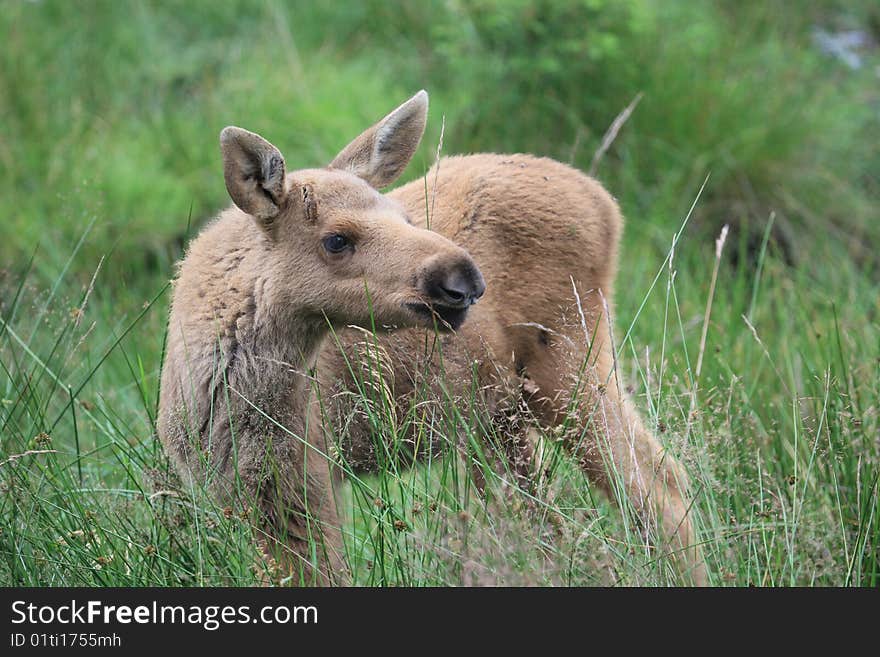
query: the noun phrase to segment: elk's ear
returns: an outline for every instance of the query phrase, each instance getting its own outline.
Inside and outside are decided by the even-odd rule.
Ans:
[[[278,215],[285,191],[285,164],[283,156],[277,148],[259,135],[237,127],[230,126],[223,129],[220,134],[220,141],[226,187],[233,202],[243,211],[261,220],[270,220]]]
[[[406,167],[419,145],[425,128],[428,108],[428,93],[422,90],[363,133],[348,145],[331,163],[330,167],[349,171],[365,180],[378,190],[385,187],[397,179]]]

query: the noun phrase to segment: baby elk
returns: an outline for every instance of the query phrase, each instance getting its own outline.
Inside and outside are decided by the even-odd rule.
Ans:
[[[205,486],[224,505],[241,505],[252,512],[264,551],[276,559],[285,582],[323,585],[349,582],[333,485],[344,461],[347,472],[376,471],[390,452],[377,444],[367,418],[357,411],[358,363],[380,352],[394,403],[405,409],[418,391],[438,404],[477,404],[502,437],[485,448],[514,473],[515,485],[532,491],[537,476],[534,435],[551,432],[595,483],[612,495],[626,495],[645,525],[671,553],[684,581],[704,585],[707,573],[696,540],[684,470],[644,425],[624,391],[616,365],[610,317],[622,218],[616,203],[597,181],[557,161],[525,155],[480,154],[442,158],[427,177],[382,194],[402,173],[419,145],[426,123],[429,96],[422,90],[351,142],[326,167],[288,172],[280,150],[255,133],[229,126],[219,134],[225,183],[232,202],[190,245],[175,280],[161,383],[158,432],[184,480]],[[406,464],[449,443],[437,430],[425,444],[393,451]],[[464,399],[476,379],[479,396]],[[437,341],[441,349],[425,349],[428,341]]]

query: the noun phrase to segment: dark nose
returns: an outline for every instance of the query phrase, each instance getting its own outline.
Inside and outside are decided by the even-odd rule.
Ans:
[[[452,307],[466,307],[475,303],[485,293],[485,284],[481,271],[469,260],[458,262],[451,266],[442,264],[432,269],[425,278],[425,291],[433,302]]]

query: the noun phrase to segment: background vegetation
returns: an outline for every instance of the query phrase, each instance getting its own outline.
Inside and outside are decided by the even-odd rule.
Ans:
[[[0,12],[0,391],[0,582],[8,584],[250,584],[261,579],[248,523],[175,482],[155,437],[155,409],[170,277],[189,236],[228,201],[220,172],[217,133],[227,123],[257,130],[281,148],[291,168],[327,163],[348,140],[421,87],[431,92],[431,117],[425,141],[407,176],[422,176],[433,162],[443,124],[443,153],[530,150],[593,171],[619,200],[628,219],[617,298],[617,324],[626,373],[645,416],[690,469],[713,584],[871,585],[880,583],[880,330],[879,194],[880,190],[880,12],[873,2],[679,2],[652,0],[440,0],[356,3],[157,1],[8,1]],[[357,584],[659,584],[679,581],[617,505],[603,497],[550,445],[546,506],[537,522],[516,498],[476,499],[460,454],[454,451],[429,465],[347,484],[347,550]],[[731,224],[711,311],[706,312],[717,235],[723,223]],[[596,159],[605,131],[631,102],[635,107],[604,156]],[[855,46],[832,52],[823,36],[857,35]]]

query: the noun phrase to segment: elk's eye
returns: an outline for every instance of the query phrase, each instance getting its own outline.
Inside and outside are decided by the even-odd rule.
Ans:
[[[340,253],[349,247],[351,244],[346,236],[339,234],[335,234],[327,236],[323,240],[323,245],[326,251],[333,253]]]

